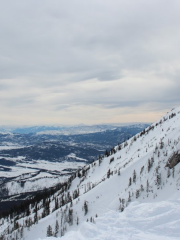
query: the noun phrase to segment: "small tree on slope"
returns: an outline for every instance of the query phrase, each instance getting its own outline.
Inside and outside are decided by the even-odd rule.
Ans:
[[[52,227],[49,225],[47,228],[47,237],[51,237],[52,235]]]

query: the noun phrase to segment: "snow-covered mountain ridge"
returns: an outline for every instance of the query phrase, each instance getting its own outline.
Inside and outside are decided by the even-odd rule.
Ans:
[[[84,125],[84,124],[68,126],[23,126],[19,127],[7,126],[0,126],[0,134],[8,134],[6,133],[13,134],[28,134],[47,135],[70,135],[85,134],[101,132],[109,130],[111,130],[125,126],[130,128],[134,126],[142,128],[145,125],[149,123],[118,123],[116,124],[108,124],[88,125]]]
[[[28,214],[21,213],[16,219],[10,217],[1,220],[1,231],[5,239],[24,239],[28,240],[45,239],[53,239],[52,235],[65,240],[72,239],[130,239],[134,240],[141,239],[180,239],[179,229],[180,217],[180,163],[180,107],[173,110],[161,119],[127,141],[117,146],[93,163],[84,167],[71,177],[65,186],[52,195],[31,205]]]

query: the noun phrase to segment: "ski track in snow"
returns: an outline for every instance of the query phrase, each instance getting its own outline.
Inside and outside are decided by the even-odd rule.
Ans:
[[[126,208],[124,212],[120,213],[116,211],[109,211],[102,216],[95,219],[95,224],[89,222],[85,222],[80,226],[78,230],[69,232],[64,236],[60,238],[44,238],[42,239],[38,238],[38,240],[47,240],[54,239],[71,240],[91,240],[89,239],[98,240],[179,240],[180,238],[179,228],[180,224],[180,200],[175,201],[167,201],[151,203],[142,203],[136,202],[132,203]]]

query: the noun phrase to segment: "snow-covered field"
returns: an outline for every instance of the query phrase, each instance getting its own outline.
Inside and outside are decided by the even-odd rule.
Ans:
[[[51,162],[43,160],[35,161],[31,160],[33,161],[27,163],[19,162],[14,166],[8,167],[12,170],[6,172],[2,171],[0,166],[0,177],[13,178],[12,180],[10,179],[5,185],[8,190],[9,195],[17,194],[22,193],[34,191],[51,187],[61,182],[63,182],[68,179],[70,172],[79,168],[81,168],[86,164],[83,162],[72,162],[70,163],[66,161],[62,162]],[[18,158],[19,161],[22,158]],[[12,157],[11,160],[12,162]]]
[[[0,146],[0,150],[14,149],[19,149],[25,147],[17,144],[8,143],[4,143],[4,144]]]

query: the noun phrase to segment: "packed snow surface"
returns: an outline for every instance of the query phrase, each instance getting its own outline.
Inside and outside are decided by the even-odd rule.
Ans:
[[[180,238],[179,225],[180,227],[180,199],[178,200],[173,200],[156,202],[142,203],[136,201],[132,203],[121,213],[112,210],[107,212],[100,217],[95,219],[95,223],[85,222],[80,225],[76,231],[70,231],[64,236],[60,238],[45,238],[41,239],[36,237],[33,239],[44,240],[56,239],[61,240],[102,240],[179,240]]]

